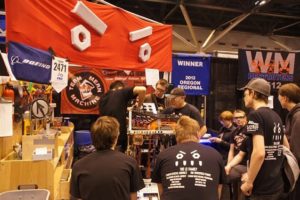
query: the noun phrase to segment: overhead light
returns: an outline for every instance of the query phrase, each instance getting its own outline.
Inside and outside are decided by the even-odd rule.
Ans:
[[[259,7],[264,5],[271,1],[272,0],[256,0],[254,3],[254,5]]]

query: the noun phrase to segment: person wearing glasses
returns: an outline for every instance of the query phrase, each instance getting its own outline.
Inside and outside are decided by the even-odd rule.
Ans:
[[[228,181],[233,184],[233,191],[234,199],[238,199],[239,200],[243,199],[244,195],[240,192],[239,188],[241,181],[242,175],[246,173],[247,171],[247,163],[246,150],[242,149],[242,145],[245,146],[246,140],[247,139],[246,132],[247,119],[246,114],[243,110],[237,109],[233,112],[233,121],[236,125],[237,127],[232,133],[230,140],[230,149],[228,153],[228,159],[227,164],[225,167],[226,174],[228,175]]]
[[[165,109],[166,105],[165,107],[166,103],[165,94],[168,88],[168,81],[164,79],[160,79],[156,84],[155,90],[153,93],[149,94],[148,93],[145,97],[144,103],[154,103],[157,110],[160,111],[164,109]]]

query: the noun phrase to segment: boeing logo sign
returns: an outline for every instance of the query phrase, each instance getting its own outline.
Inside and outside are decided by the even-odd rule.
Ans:
[[[26,64],[39,67],[47,69],[50,69],[51,67],[51,65],[42,63],[40,62],[27,59],[22,59],[24,60],[20,61],[20,57],[18,56],[11,56],[10,62],[11,66],[14,66],[16,64]]]

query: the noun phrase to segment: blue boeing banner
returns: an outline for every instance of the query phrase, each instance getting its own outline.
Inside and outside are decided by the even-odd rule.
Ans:
[[[51,72],[52,56],[49,52],[40,50],[20,43],[13,42],[9,42],[8,49],[8,59],[13,73],[17,80],[22,80],[29,81],[39,83],[50,84]]]
[[[187,95],[209,95],[210,89],[210,72],[211,56],[203,56],[192,54],[173,54],[172,61],[172,83],[177,87],[184,89]]]
[[[1,13],[1,10],[0,13],[0,43],[5,43],[6,33],[6,28],[5,17],[5,13]]]

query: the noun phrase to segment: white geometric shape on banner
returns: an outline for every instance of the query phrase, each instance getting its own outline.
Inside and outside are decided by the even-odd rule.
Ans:
[[[92,27],[98,34],[103,35],[105,32],[107,28],[107,24],[106,24],[92,11],[83,3],[81,1],[77,1],[77,3],[74,8],[71,12],[76,14],[78,16],[84,21]]]
[[[72,45],[78,49],[78,50],[83,51],[89,47],[91,46],[91,35],[89,31],[82,25],[79,25],[71,29],[71,37]],[[82,40],[81,42],[80,35],[84,38]]]
[[[139,58],[143,61],[141,62],[145,62],[148,61],[151,55],[151,50],[152,50],[150,45],[147,43],[146,43],[140,46],[139,54]]]
[[[129,34],[130,36],[130,41],[134,41],[138,40],[142,38],[144,38],[148,36],[152,35],[152,29],[154,29],[150,26],[146,27],[145,28],[130,32]]]

